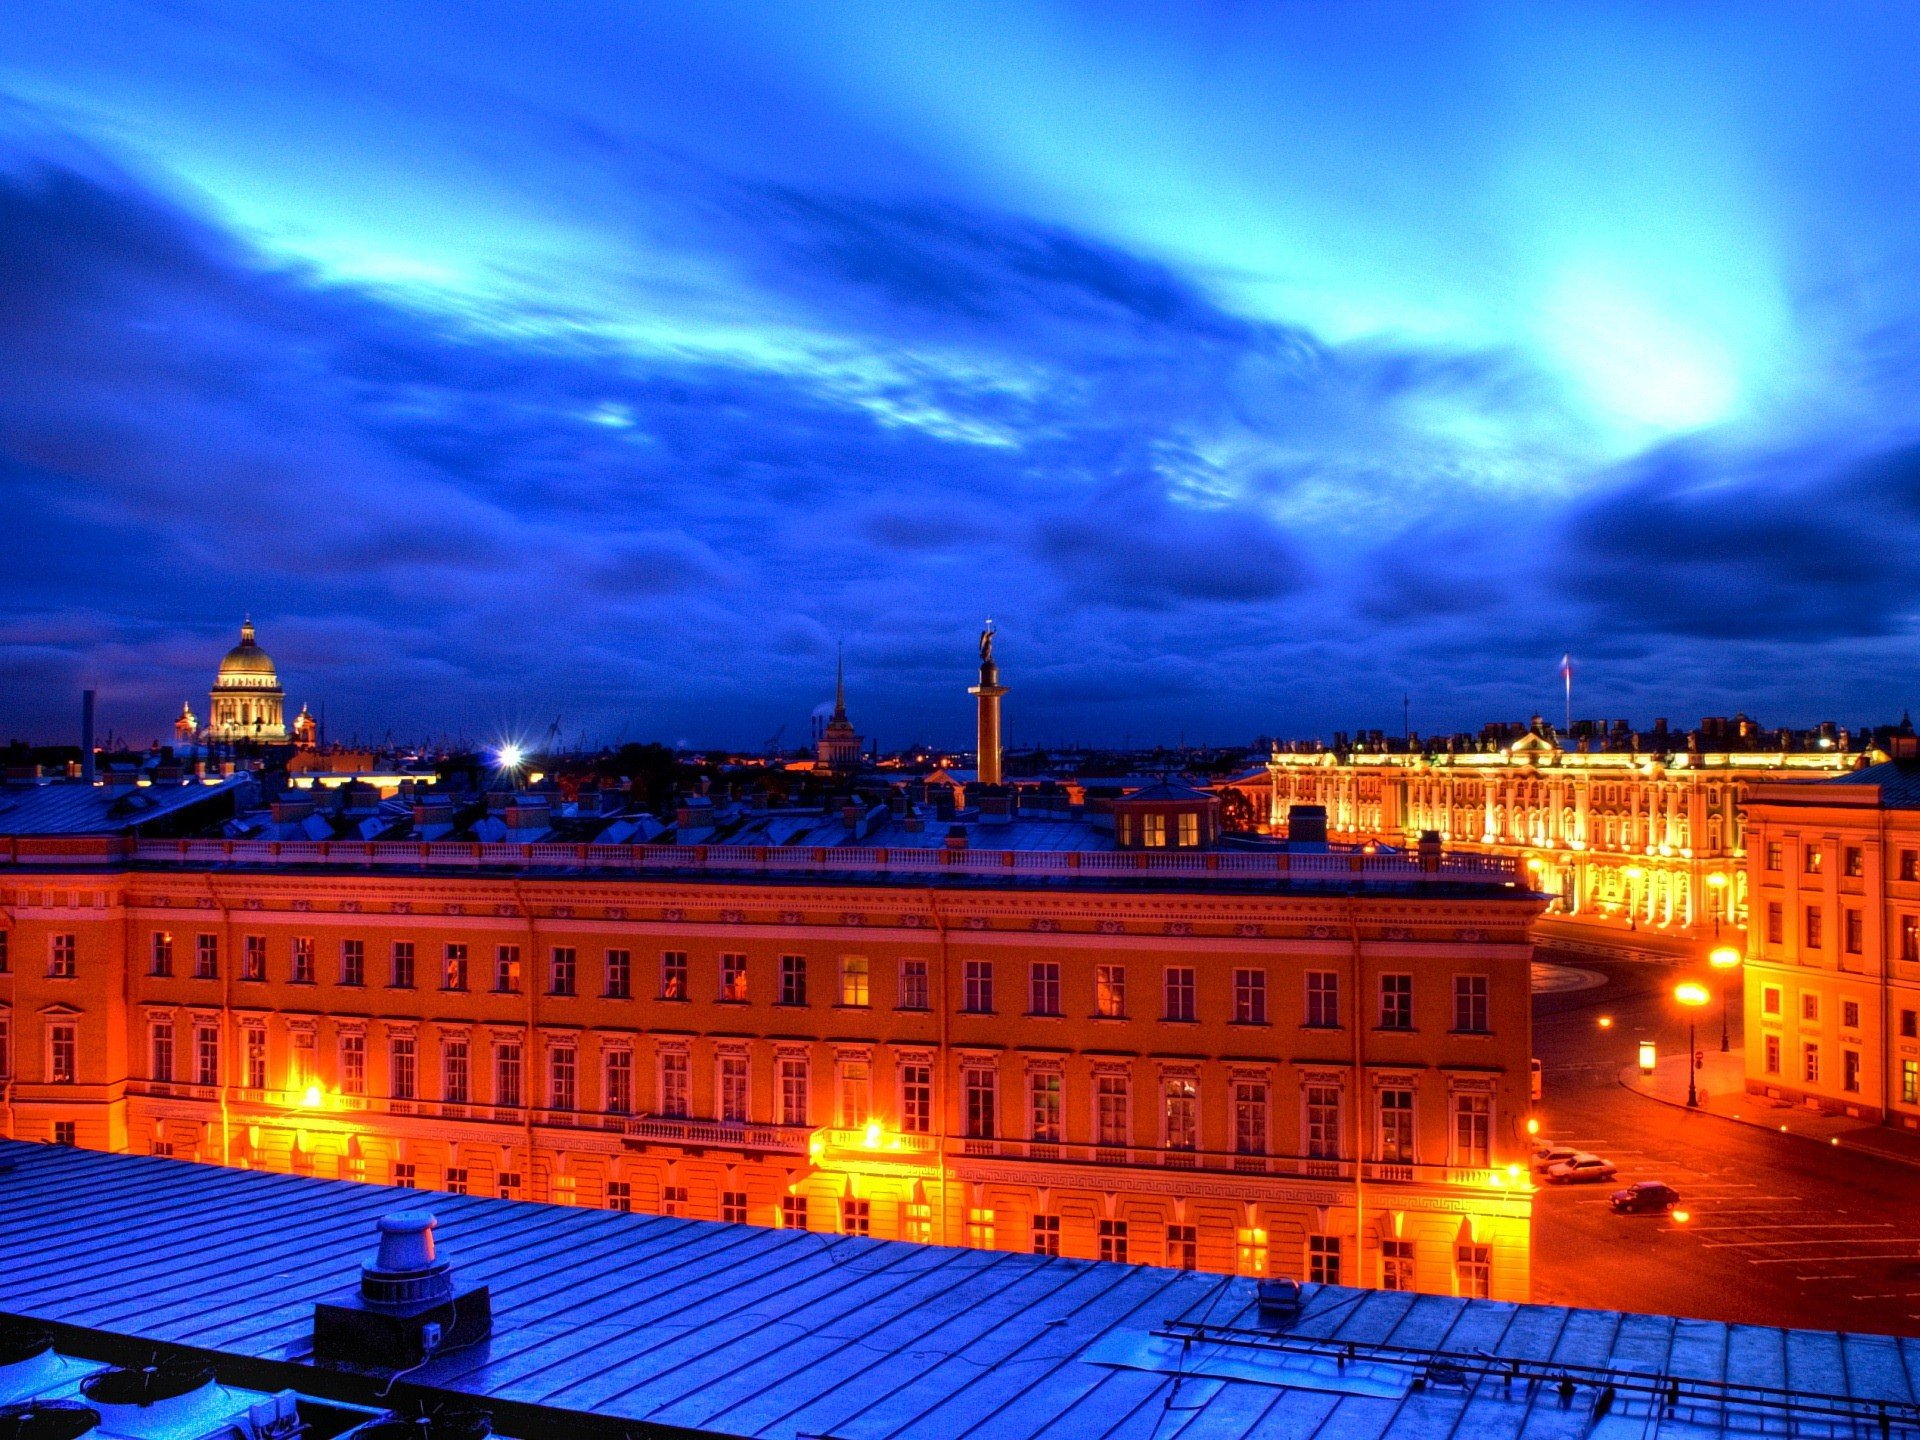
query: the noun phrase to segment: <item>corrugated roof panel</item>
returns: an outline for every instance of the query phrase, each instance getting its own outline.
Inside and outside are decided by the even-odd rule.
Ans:
[[[1170,1320],[1256,1328],[1250,1280],[1010,1253],[939,1248],[373,1187],[0,1141],[0,1281],[0,1309],[246,1356],[299,1359],[307,1353],[313,1302],[350,1286],[374,1244],[374,1218],[402,1207],[431,1209],[461,1277],[491,1286],[497,1330],[485,1346],[434,1361],[417,1378],[483,1399],[514,1400],[773,1440],[816,1434],[844,1440],[1508,1440],[1689,1434],[1703,1423],[1698,1403],[1666,1418],[1628,1404],[1594,1427],[1589,1389],[1564,1406],[1551,1384],[1509,1386],[1500,1376],[1382,1393],[1346,1393],[1254,1342],[1243,1366],[1181,1377],[1151,1336]],[[1920,1343],[1424,1296],[1307,1287],[1307,1314],[1289,1334],[1655,1371],[1911,1401]],[[1760,1418],[1734,1409],[1730,1429],[1756,1433]]]

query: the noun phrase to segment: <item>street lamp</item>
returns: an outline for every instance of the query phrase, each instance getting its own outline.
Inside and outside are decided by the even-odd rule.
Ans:
[[[1729,945],[1713,949],[1709,956],[1709,964],[1722,973],[1721,985],[1723,1006],[1722,1053],[1730,1052],[1730,1040],[1728,1014],[1731,972],[1741,964],[1741,956],[1739,951]]]
[[[1719,936],[1722,916],[1725,905],[1725,890],[1729,882],[1726,873],[1715,871],[1706,876],[1706,883],[1714,893],[1712,908],[1713,933],[1716,940]]]
[[[1687,1104],[1688,1108],[1697,1108],[1699,1103],[1695,1077],[1696,1051],[1696,1015],[1698,1008],[1709,1003],[1711,997],[1706,987],[1694,982],[1683,982],[1675,987],[1674,994],[1676,1001],[1687,1009],[1689,1038],[1686,1060],[1689,1078]]]

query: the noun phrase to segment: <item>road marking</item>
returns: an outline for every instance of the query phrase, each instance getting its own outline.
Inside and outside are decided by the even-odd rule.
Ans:
[[[1831,1225],[1674,1225],[1675,1231],[1693,1231],[1693,1235],[1714,1235],[1720,1231],[1891,1231],[1894,1221],[1868,1221],[1862,1219]],[[1880,1239],[1886,1236],[1873,1236]]]
[[[1917,1257],[1912,1251],[1881,1254],[1851,1255],[1835,1258],[1834,1263],[1857,1263],[1874,1260],[1913,1260]],[[1755,1259],[1749,1258],[1746,1263],[1753,1265],[1805,1264],[1816,1257],[1796,1257]],[[1838,1276],[1816,1278],[1847,1278]]]
[[[1875,1300],[1889,1298],[1911,1298],[1920,1295],[1920,1290],[1909,1290],[1911,1291],[1857,1293],[1850,1297],[1856,1300]],[[1797,1279],[1814,1278],[1839,1278],[1837,1277],[1796,1277]]]
[[[1703,1242],[1702,1248],[1782,1248],[1796,1246],[1837,1246],[1879,1244],[1884,1243],[1889,1237],[1879,1236],[1851,1239],[1834,1236],[1820,1238],[1721,1242]]]

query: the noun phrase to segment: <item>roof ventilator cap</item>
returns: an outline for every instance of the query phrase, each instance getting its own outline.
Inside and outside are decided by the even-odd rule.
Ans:
[[[435,1218],[430,1212],[409,1210],[383,1216],[376,1222],[380,1237],[377,1256],[361,1265],[361,1294],[368,1303],[377,1306],[408,1306],[449,1299],[453,1293],[451,1261],[437,1257],[434,1238]]]

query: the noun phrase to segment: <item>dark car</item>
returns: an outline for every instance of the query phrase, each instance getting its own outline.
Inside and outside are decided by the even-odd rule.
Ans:
[[[1680,1196],[1672,1187],[1657,1181],[1644,1181],[1613,1192],[1609,1198],[1610,1207],[1618,1214],[1651,1214],[1668,1212],[1679,1202]]]

